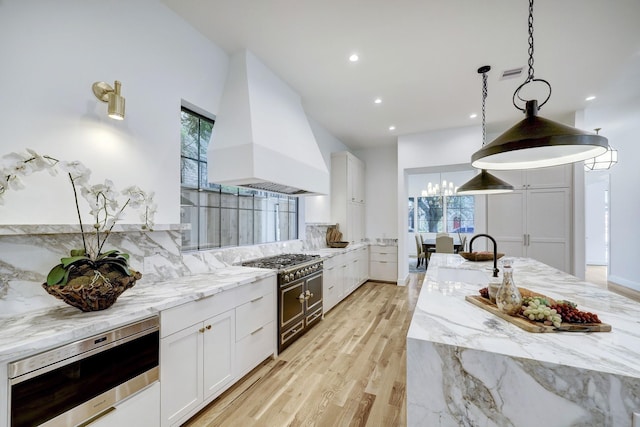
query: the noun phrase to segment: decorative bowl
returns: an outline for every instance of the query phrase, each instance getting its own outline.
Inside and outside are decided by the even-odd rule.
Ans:
[[[481,261],[489,261],[493,260],[493,252],[484,251],[480,252],[459,252],[458,254],[468,261],[472,261],[476,262]],[[503,257],[505,253],[497,253],[497,260]]]

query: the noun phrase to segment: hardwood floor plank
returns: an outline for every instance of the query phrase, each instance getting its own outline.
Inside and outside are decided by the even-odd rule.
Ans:
[[[275,359],[264,362],[184,425],[193,427],[212,426],[316,426],[320,427],[349,426],[406,426],[406,335],[419,290],[420,277],[410,279],[408,286],[400,287],[393,284],[367,282],[325,315],[324,319]]]

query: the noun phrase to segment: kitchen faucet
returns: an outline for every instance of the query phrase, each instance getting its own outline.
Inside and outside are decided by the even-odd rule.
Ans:
[[[491,240],[493,243],[493,277],[498,277],[498,274],[499,270],[497,267],[497,244],[495,239],[491,236],[487,234],[478,234],[474,236],[470,239],[469,246],[469,252],[473,252],[472,247],[474,240],[478,237],[484,236]]]

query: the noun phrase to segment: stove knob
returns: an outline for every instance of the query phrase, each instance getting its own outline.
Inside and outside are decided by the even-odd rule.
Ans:
[[[300,278],[301,276],[300,270],[299,272],[298,270],[295,274],[296,279],[297,278]]]
[[[283,279],[284,282],[286,283],[290,282],[290,278],[289,274],[284,274]]]

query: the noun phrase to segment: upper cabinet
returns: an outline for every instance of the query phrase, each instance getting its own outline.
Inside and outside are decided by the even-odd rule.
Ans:
[[[572,182],[573,164],[526,170],[513,170],[497,171],[491,170],[490,173],[499,178],[514,186],[514,190],[540,188],[568,188],[572,186]]]
[[[353,242],[361,242],[365,236],[364,224],[365,200],[365,167],[362,161],[349,152],[337,152],[331,154],[331,214],[332,222],[339,224],[339,228],[343,235],[343,240]]]

